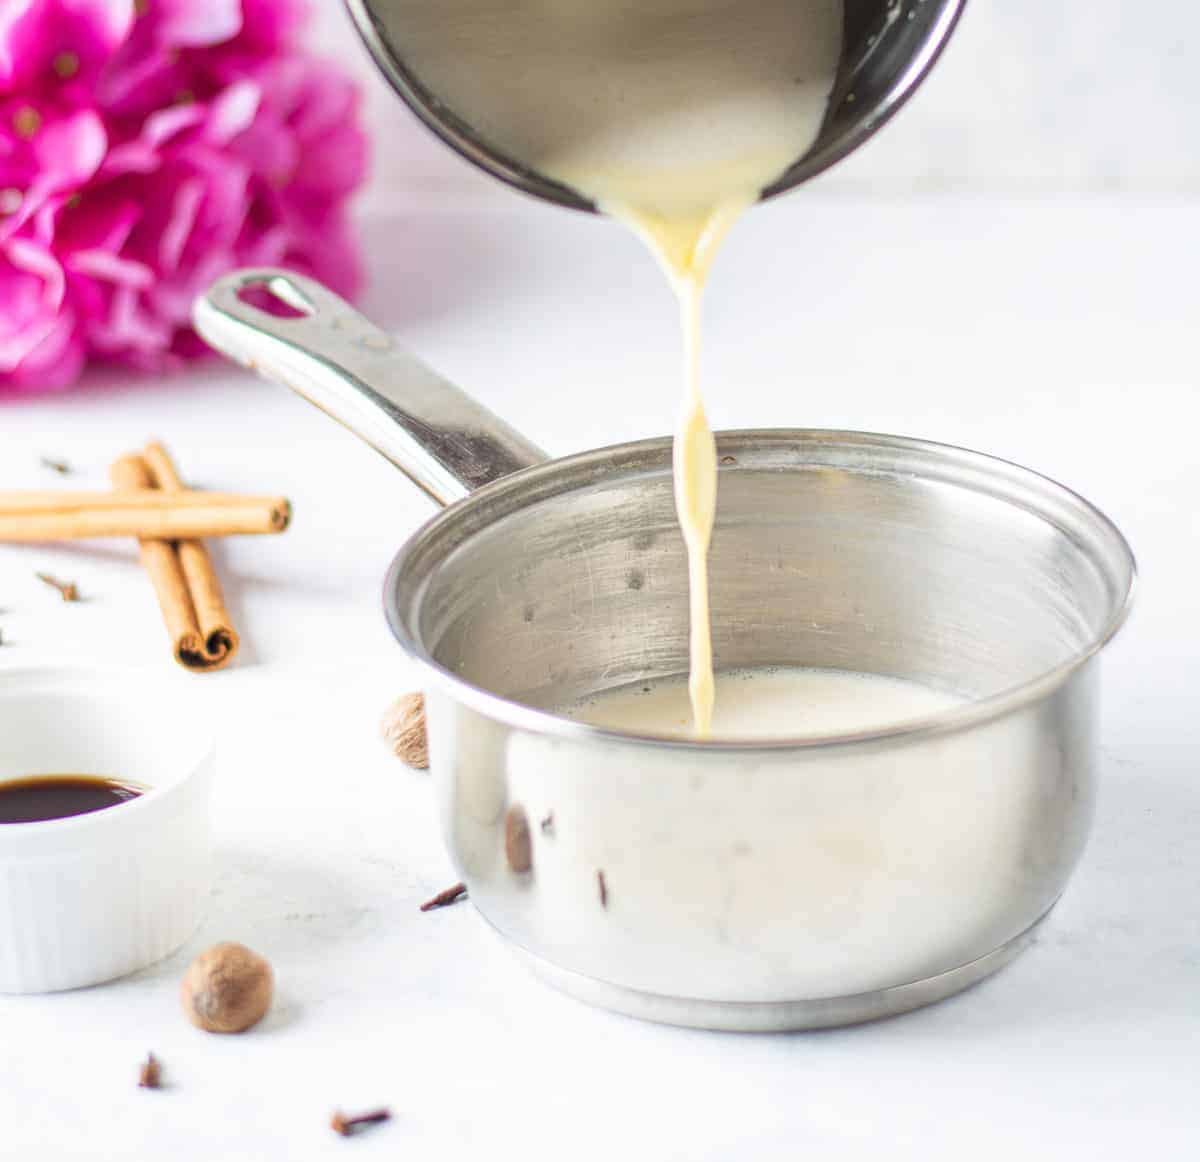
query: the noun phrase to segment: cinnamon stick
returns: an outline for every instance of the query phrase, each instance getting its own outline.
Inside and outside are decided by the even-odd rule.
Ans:
[[[141,563],[152,583],[168,631],[176,661],[187,669],[200,670],[211,668],[207,661],[204,642],[186,580],[175,547],[168,541],[146,538],[138,541]],[[121,457],[110,468],[110,477],[115,488],[123,492],[133,492],[153,489],[153,479],[141,456],[130,454]]]
[[[290,522],[291,507],[285,498],[194,492],[165,493],[153,489],[115,493],[47,492],[0,492],[0,542],[41,542],[128,536],[152,539],[173,540],[232,535],[258,535],[284,532]]]
[[[188,539],[177,542],[176,550],[193,604],[210,667],[215,668],[226,663],[238,649],[238,636],[233,628],[226,608],[222,591],[206,547],[197,540]],[[165,493],[176,494],[183,492],[185,487],[166,449],[159,442],[152,442],[144,449],[142,458],[156,487]]]

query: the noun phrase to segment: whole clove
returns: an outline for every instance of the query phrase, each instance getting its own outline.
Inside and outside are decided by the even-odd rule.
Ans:
[[[330,1123],[333,1130],[343,1137],[349,1137],[360,1132],[367,1127],[388,1121],[391,1117],[391,1112],[386,1107],[359,1115],[347,1116],[338,1111],[333,1114]]]
[[[140,1065],[138,1085],[142,1088],[153,1089],[161,1089],[161,1064],[152,1052],[147,1055],[147,1060]]]
[[[58,591],[64,602],[79,602],[79,595],[77,585],[73,582],[64,582],[46,573],[38,572],[35,577],[42,583]]]
[[[467,895],[467,888],[465,884],[460,882],[447,889],[443,890],[420,906],[420,912],[426,912],[454,904]]]

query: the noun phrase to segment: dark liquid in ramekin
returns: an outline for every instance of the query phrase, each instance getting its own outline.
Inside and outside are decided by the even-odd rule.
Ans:
[[[115,779],[80,775],[40,775],[0,782],[0,825],[44,821],[86,814],[116,806],[139,797],[145,789]]]

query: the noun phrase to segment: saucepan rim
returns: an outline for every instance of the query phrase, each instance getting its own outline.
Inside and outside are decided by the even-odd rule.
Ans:
[[[921,462],[942,472],[916,473],[859,463],[839,465],[864,475],[914,475],[997,485],[991,495],[1052,523],[1048,511],[1021,504],[1019,493],[1043,500],[1060,515],[1073,518],[1073,526],[1055,525],[1077,542],[1085,530],[1107,542],[1110,562],[1097,561],[1116,594],[1104,625],[1071,658],[1000,692],[928,715],[873,730],[759,740],[691,739],[634,732],[590,725],[515,701],[471,683],[436,661],[407,619],[397,595],[418,551],[448,526],[462,520],[469,510],[501,507],[522,492],[533,495],[505,511],[514,511],[544,498],[597,482],[608,472],[630,471],[630,463],[669,460],[671,439],[662,437],[603,447],[548,461],[498,479],[436,514],[406,541],[392,560],[384,583],[384,612],[394,637],[434,687],[471,709],[514,728],[576,741],[705,752],[789,752],[906,743],[970,729],[1020,710],[1052,694],[1101,651],[1122,627],[1132,610],[1137,584],[1137,563],[1129,543],[1111,519],[1083,496],[1048,476],[1002,458],[945,443],[877,433],[823,429],[749,429],[717,432],[718,454],[727,455],[768,444],[842,449],[869,457],[872,452]],[[828,466],[817,461],[792,464],[792,470],[803,471]],[[425,596],[422,589],[405,604],[417,608]],[[573,479],[575,483],[564,488],[547,487]]]

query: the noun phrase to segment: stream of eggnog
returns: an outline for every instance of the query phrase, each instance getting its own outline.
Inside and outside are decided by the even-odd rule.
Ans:
[[[388,21],[420,82],[494,148],[585,195],[644,239],[666,272],[679,301],[683,329],[685,394],[674,440],[674,484],[678,516],[688,555],[690,606],[690,699],[695,734],[710,734],[714,699],[707,560],[715,513],[717,485],[716,449],[701,397],[699,371],[701,296],[718,244],[743,211],[812,146],[824,118],[841,51],[843,0],[466,0],[393,0]]]

